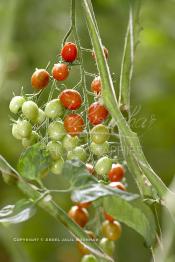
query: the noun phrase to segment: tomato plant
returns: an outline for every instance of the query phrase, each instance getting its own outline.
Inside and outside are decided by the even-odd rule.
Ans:
[[[154,217],[151,210],[145,202],[161,202],[167,188],[150,167],[142,151],[136,134],[131,131],[128,120],[123,117],[120,109],[124,106],[130,115],[129,88],[132,72],[129,48],[133,47],[133,21],[131,16],[127,32],[121,70],[119,92],[119,100],[116,96],[114,85],[107,63],[108,50],[102,45],[94,15],[92,9],[89,5],[90,1],[82,0],[83,8],[92,43],[92,48],[85,48],[81,46],[78,32],[76,28],[75,9],[75,0],[72,1],[71,27],[61,44],[59,59],[55,64],[48,65],[47,69],[36,69],[31,78],[32,85],[36,90],[31,94],[24,94],[24,90],[21,90],[21,95],[13,97],[9,105],[9,110],[13,113],[12,126],[12,134],[25,148],[18,162],[18,172],[12,167],[0,156],[0,171],[7,177],[4,181],[10,181],[10,177],[14,177],[18,187],[26,194],[31,205],[28,209],[24,204],[20,210],[28,212],[25,217],[21,218],[21,213],[16,214],[9,221],[3,210],[0,212],[5,222],[12,221],[17,215],[20,222],[27,220],[31,215],[29,211],[37,205],[41,207],[58,220],[63,223],[78,240],[78,248],[83,255],[82,262],[97,262],[99,257],[111,262],[115,246],[114,241],[119,239],[122,234],[122,226],[118,221],[131,227],[144,237],[147,245],[151,246],[155,241],[156,229]],[[67,213],[60,207],[52,197],[53,193],[60,193],[69,194],[74,204]],[[55,180],[60,178],[65,179],[69,187],[65,189],[58,189],[55,182],[56,189],[48,189],[44,182],[44,177],[51,173],[59,177],[54,176]],[[127,180],[124,173],[129,169],[136,180],[142,197],[126,191]],[[86,71],[86,63],[83,52],[92,53],[97,65],[95,73]],[[72,67],[78,67],[80,72],[79,81],[75,84],[70,77],[71,89],[67,87],[67,83],[60,83],[54,80],[62,81],[74,74]],[[99,239],[97,244],[92,241],[86,243],[85,239],[91,240],[95,238],[96,232]],[[45,86],[49,92],[41,99]],[[66,42],[72,33],[74,42]],[[123,165],[118,163],[123,163],[127,166],[126,171]],[[91,77],[90,83],[87,81],[87,77]],[[93,228],[90,232],[85,229]],[[118,145],[122,152],[118,152]]]

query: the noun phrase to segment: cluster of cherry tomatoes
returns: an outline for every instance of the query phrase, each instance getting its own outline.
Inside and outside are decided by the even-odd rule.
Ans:
[[[34,100],[35,96],[28,97],[26,96],[14,96],[11,101],[9,107],[11,112],[17,115],[18,119],[13,122],[12,129],[12,133],[15,138],[22,141],[23,147],[28,147],[39,142],[43,144],[50,155],[52,159],[50,171],[57,175],[61,174],[64,162],[66,160],[78,159],[86,164],[87,169],[89,173],[98,177],[102,180],[108,180],[111,187],[123,190],[127,190],[121,181],[125,173],[124,167],[109,157],[110,145],[109,141],[110,137],[110,130],[108,126],[104,124],[109,115],[108,111],[101,101],[100,96],[102,88],[100,77],[96,75],[91,84],[91,91],[96,95],[96,101],[89,106],[86,113],[91,129],[87,131],[85,121],[82,114],[75,111],[80,109],[84,102],[80,92],[74,89],[63,89],[56,98],[49,100],[41,109]],[[54,64],[51,76],[46,69],[36,69],[31,78],[31,83],[33,88],[40,92],[47,87],[50,81],[63,81],[69,76],[71,65],[78,58],[78,49],[75,43],[67,42],[63,47],[61,51],[61,62]],[[121,233],[121,227],[120,223],[114,220],[112,216],[104,212],[104,221],[101,228],[101,232],[103,236],[100,242],[101,248],[111,256],[114,249],[114,241],[120,237]],[[84,227],[88,224],[89,216],[87,208],[91,207],[94,204],[89,202],[87,203],[78,203],[69,210],[68,214],[79,226]],[[82,262],[98,261],[82,243],[78,241],[78,248],[83,255]],[[82,144],[81,133],[85,133],[89,139],[86,144]],[[90,231],[86,231],[90,238],[95,239],[94,233]],[[108,58],[108,50],[104,47],[104,55]],[[46,133],[41,132],[41,128],[45,128]],[[96,59],[94,51],[92,54],[95,60]],[[91,154],[94,160],[90,159]]]

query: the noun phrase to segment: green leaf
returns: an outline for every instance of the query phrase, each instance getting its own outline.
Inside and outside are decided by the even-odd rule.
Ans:
[[[21,156],[18,163],[18,170],[21,176],[29,180],[37,180],[47,172],[50,165],[51,161],[50,157],[47,151],[44,150],[40,144],[35,144],[24,151]]]
[[[115,196],[123,199],[126,201],[131,201],[139,197],[138,196],[138,195],[130,193],[109,187],[109,186],[98,183],[94,184],[89,185],[91,186],[87,186],[81,187],[79,190],[78,188],[74,190],[73,191],[71,197],[74,202],[88,202],[96,200],[102,197],[111,196]]]
[[[137,198],[139,196],[127,192],[112,188],[108,186],[98,182],[98,180],[92,175],[87,171],[85,164],[78,160],[69,160],[71,161],[66,161],[64,165],[62,174],[70,183],[71,184],[70,188],[72,189],[71,197],[72,201],[77,202],[87,202],[95,200],[100,198],[103,197],[111,195],[115,195],[124,199],[127,201],[130,201]]]
[[[15,224],[23,222],[31,218],[35,213],[36,209],[34,205],[34,204],[27,200],[23,199],[19,201],[14,205],[10,205],[3,207],[0,211],[0,223],[6,223]]]
[[[127,202],[120,198],[117,198],[113,196],[112,197],[104,198],[103,202],[105,211],[118,220],[124,223],[128,226],[130,227],[143,236],[146,242],[146,243],[149,247],[154,243],[156,234],[156,228],[154,216],[150,208],[145,204],[139,200],[136,200],[131,202]]]

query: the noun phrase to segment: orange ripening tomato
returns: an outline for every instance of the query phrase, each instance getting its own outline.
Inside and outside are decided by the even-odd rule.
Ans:
[[[52,72],[53,78],[59,81],[62,81],[66,79],[67,78],[69,74],[69,70],[67,65],[62,63],[57,63],[56,65],[55,63],[52,69]]]
[[[31,83],[34,88],[40,90],[44,88],[48,85],[49,81],[49,77],[50,77],[48,72],[44,69],[36,69],[36,70],[33,74],[31,78]]]
[[[68,216],[76,222],[79,226],[83,227],[87,224],[89,217],[89,215],[86,209],[84,208],[82,208],[78,206],[74,206],[69,210],[68,215]]]
[[[99,76],[98,76],[96,77],[95,77],[91,84],[91,88],[92,92],[97,93],[95,94],[99,94],[100,93],[102,88],[101,87],[101,81]]]

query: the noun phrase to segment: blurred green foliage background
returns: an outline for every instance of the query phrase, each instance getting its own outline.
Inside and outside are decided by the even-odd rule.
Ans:
[[[132,126],[139,134],[146,156],[155,170],[168,186],[174,176],[175,136],[175,33],[174,27],[175,19],[175,0],[147,0],[142,3],[141,17],[140,21],[142,29],[136,54],[134,76],[132,83],[132,110],[138,112],[133,117]],[[31,93],[30,77],[35,68],[45,68],[49,61],[55,62],[60,49],[62,39],[70,25],[69,13],[70,5],[70,0],[44,0],[40,1],[32,0],[0,0],[0,153],[15,167],[18,158],[22,150],[20,143],[11,136],[10,116],[8,106],[12,93],[19,94],[22,85],[27,93]],[[80,258],[74,243],[46,243],[38,242],[34,243],[14,242],[12,237],[48,237],[55,238],[70,237],[63,225],[59,225],[47,214],[40,210],[30,221],[5,228],[0,224],[0,262],[18,262],[22,261],[29,262],[78,262]],[[128,17],[128,1],[116,0],[94,0],[93,3],[96,15],[104,45],[109,49],[109,63],[114,76],[116,91],[118,85],[124,38]],[[119,262],[149,262],[151,256],[150,252],[144,245],[143,239],[127,227],[124,227],[122,239],[117,243],[115,255]],[[11,204],[23,197],[17,188],[6,186],[0,178],[0,206]],[[77,1],[77,10],[78,18],[77,23],[82,46],[91,48],[80,3],[82,1]],[[61,196],[56,199],[64,209],[68,210],[71,204],[68,196]],[[77,69],[73,69],[70,79],[65,83],[71,88],[79,77]],[[95,66],[89,53],[86,57],[87,71],[96,72]],[[49,184],[55,184],[55,177],[51,177]],[[129,190],[134,190],[134,185],[130,181]],[[63,181],[59,182],[59,188],[63,185]],[[127,179],[132,180],[130,173]]]

